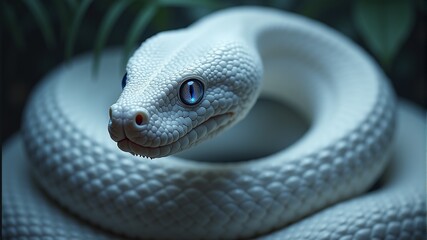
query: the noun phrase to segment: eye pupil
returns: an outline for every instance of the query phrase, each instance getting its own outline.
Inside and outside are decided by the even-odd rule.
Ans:
[[[204,88],[203,84],[200,80],[196,79],[189,79],[182,83],[180,90],[180,98],[183,103],[187,105],[194,105],[200,102],[203,97],[204,93]]]
[[[194,100],[194,87],[193,83],[195,82],[189,82],[189,89],[190,95],[192,100]]]
[[[124,89],[125,85],[126,87],[127,79],[127,74],[126,72],[122,79],[122,83],[121,83],[122,85],[122,89]]]

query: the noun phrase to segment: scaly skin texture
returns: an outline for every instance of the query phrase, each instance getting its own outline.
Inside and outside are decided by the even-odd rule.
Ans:
[[[29,162],[35,177],[46,193],[68,211],[78,216],[79,221],[64,212],[55,210],[55,203],[50,203],[36,192],[17,188],[8,188],[4,196],[3,214],[5,239],[31,235],[58,237],[70,237],[69,229],[94,239],[120,236],[155,239],[233,239],[259,236],[296,239],[361,239],[380,238],[420,239],[425,237],[425,188],[417,184],[425,178],[423,156],[425,145],[411,146],[409,139],[424,127],[418,115],[407,111],[402,118],[406,127],[398,133],[399,145],[393,153],[391,141],[395,127],[393,94],[380,70],[368,56],[342,36],[322,25],[294,15],[263,8],[239,8],[217,12],[186,29],[157,35],[142,45],[130,60],[127,69],[128,81],[122,93],[118,91],[120,75],[113,67],[119,65],[117,52],[106,54],[98,81],[93,81],[88,55],[53,72],[35,92],[25,112],[22,131]],[[192,161],[169,155],[189,148],[230,126],[245,116],[260,93],[296,107],[311,120],[310,130],[298,141],[289,148],[262,158],[228,164]],[[16,221],[18,211],[30,216],[35,206],[29,204],[34,197],[46,211],[48,219],[55,219],[62,231],[45,233],[39,229],[52,230],[52,225],[37,223],[38,229],[19,229],[32,225]],[[200,103],[190,107],[180,102],[178,91],[181,83],[190,76],[204,81],[205,93]],[[397,167],[386,187],[360,197],[378,178],[388,163],[390,151]],[[13,158],[23,158],[18,147],[8,153],[4,167],[9,168]],[[169,156],[151,161],[133,156],[126,152],[152,157]],[[109,121],[109,131],[101,124]],[[95,229],[84,226],[89,221]],[[110,105],[110,120],[106,113]],[[15,182],[24,181],[21,175]],[[37,213],[34,220],[43,218]],[[99,233],[98,226],[106,231]],[[119,144],[110,140],[108,134]]]

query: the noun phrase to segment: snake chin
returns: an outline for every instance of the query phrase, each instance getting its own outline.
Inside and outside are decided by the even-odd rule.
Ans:
[[[117,146],[123,151],[128,152],[135,156],[139,156],[145,158],[150,158],[150,159],[163,157],[177,153],[187,149],[200,143],[207,139],[211,138],[217,134],[222,131],[234,122],[234,118],[235,114],[232,112],[226,112],[228,113],[219,114],[211,117],[194,127],[184,135],[173,142],[168,144],[155,147],[144,146],[126,137],[124,139],[117,141]]]

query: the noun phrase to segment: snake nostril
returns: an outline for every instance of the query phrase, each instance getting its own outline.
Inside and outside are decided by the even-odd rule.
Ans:
[[[148,112],[144,109],[139,109],[135,111],[134,111],[132,115],[129,115],[134,117],[133,120],[134,124],[132,125],[138,129],[139,129],[145,125],[148,124],[149,120],[149,116]],[[131,120],[130,118],[129,120]]]
[[[143,118],[142,114],[137,114],[135,118],[135,123],[140,126],[143,124],[144,116]]]

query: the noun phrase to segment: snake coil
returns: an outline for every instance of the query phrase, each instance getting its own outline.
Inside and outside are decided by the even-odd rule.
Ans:
[[[156,239],[228,239],[258,237],[285,239],[420,239],[425,237],[425,191],[416,184],[423,180],[422,155],[416,155],[426,146],[409,146],[410,132],[422,125],[413,110],[400,110],[398,116],[414,126],[397,131],[399,146],[392,144],[395,127],[395,105],[394,96],[384,74],[364,52],[343,36],[323,25],[293,14],[264,8],[242,7],[214,13],[186,29],[159,34],[143,43],[128,63],[123,92],[119,89],[118,52],[107,52],[98,81],[92,81],[90,56],[84,56],[54,71],[35,91],[26,109],[22,129],[23,142],[16,140],[2,156],[6,159],[27,159],[38,182],[51,200],[32,186],[23,160],[3,161],[3,169],[22,169],[23,173],[16,175],[3,170],[3,237],[35,236],[56,238],[113,239],[119,236]],[[174,154],[193,147],[233,125],[247,115],[259,96],[265,96],[298,109],[311,123],[308,132],[290,147],[263,157],[246,161],[223,163],[221,159],[211,162],[189,160]],[[389,158],[400,167],[392,175],[395,180],[381,189],[359,196],[371,187],[390,163]],[[131,155],[125,152],[156,158],[152,161]],[[50,200],[57,202],[72,214],[65,213]],[[107,110],[117,97],[117,102],[112,105],[109,120]],[[22,152],[23,144],[27,152],[26,157]],[[248,130],[256,132],[264,126]],[[103,124],[109,122],[109,132]],[[405,146],[414,151],[401,150]]]

